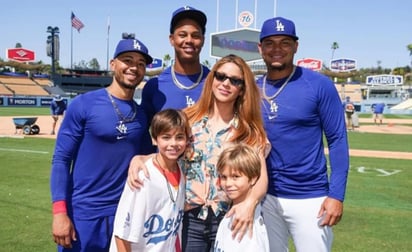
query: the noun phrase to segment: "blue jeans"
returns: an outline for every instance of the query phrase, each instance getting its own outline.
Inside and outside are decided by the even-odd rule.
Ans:
[[[200,211],[201,207],[198,207],[185,212],[183,219],[182,238],[182,252],[213,252],[214,244],[218,226],[223,217],[224,217],[225,213],[221,213],[219,216],[215,216],[215,214],[209,206],[208,212],[208,216],[206,220],[202,220],[197,217]]]

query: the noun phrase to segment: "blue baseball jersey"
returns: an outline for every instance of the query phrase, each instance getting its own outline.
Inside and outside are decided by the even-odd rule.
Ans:
[[[383,103],[376,103],[378,104],[374,104],[374,113],[378,114],[382,114],[384,110],[385,104]]]
[[[181,89],[174,83],[171,71],[171,67],[166,68],[157,78],[150,79],[145,85],[142,91],[142,101],[141,103],[149,118],[149,122],[151,121],[155,113],[167,108],[182,109],[193,105],[200,97],[206,77],[210,71],[207,67],[202,65],[203,70],[203,74],[199,83],[200,84],[191,89]],[[176,77],[180,83],[187,87],[192,86],[199,79],[199,74],[191,75],[183,75],[176,73]],[[156,152],[156,146],[152,146],[144,151],[146,153]],[[146,142],[150,139],[150,135],[146,134],[144,138]]]
[[[159,111],[167,108],[182,109],[191,106],[199,99],[203,86],[205,80],[210,70],[205,66],[202,65],[203,69],[203,75],[199,84],[192,89],[182,89],[176,86],[173,80],[171,72],[171,67],[166,68],[157,78],[150,79],[145,85],[142,92],[142,105],[148,112],[152,116]],[[185,86],[190,86],[194,84],[199,77],[199,74],[191,75],[183,75],[176,73],[176,78]]]
[[[268,193],[280,197],[298,199],[327,196],[343,201],[345,193],[349,164],[349,154],[343,107],[337,91],[333,83],[325,76],[308,69],[297,67],[294,75],[277,97],[271,100],[263,99],[262,108],[262,114],[264,121],[264,125],[268,138],[272,145],[271,151],[267,159],[267,165],[269,180],[269,186]],[[257,83],[262,92],[268,97],[273,96],[285,81],[276,82],[273,86],[268,82],[263,90],[263,82],[264,78],[260,78]],[[328,178],[327,168],[328,164],[324,150],[323,133],[326,137],[329,150],[329,157],[331,172],[330,178]]]
[[[130,122],[125,122],[122,126],[119,122],[119,117],[105,89],[100,89],[85,93],[74,98],[68,107],[65,117],[59,130],[52,162],[51,177],[51,187],[52,201],[66,200],[68,206],[69,214],[78,219],[86,220],[106,216],[114,216],[127,176],[127,172],[130,160],[135,155],[140,153],[142,146],[149,143],[142,142],[142,137],[148,130],[147,116],[143,109],[133,101],[129,101],[113,98],[120,112],[127,117],[133,117],[134,110],[136,113],[134,120]]]
[[[64,111],[67,109],[67,105],[65,101],[64,100],[56,101],[54,98],[51,102],[50,106],[51,114],[54,115],[63,115]]]

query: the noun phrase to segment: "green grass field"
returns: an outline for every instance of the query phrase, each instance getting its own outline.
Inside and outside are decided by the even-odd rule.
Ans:
[[[51,236],[51,208],[49,188],[49,183],[50,163],[55,140],[32,138],[17,139],[7,138],[0,138],[0,158],[1,162],[0,177],[0,220],[2,224],[0,231],[0,251],[55,251]]]
[[[339,225],[334,228],[335,239],[333,251],[351,251],[373,252],[412,251],[412,241],[409,236],[412,232],[412,160],[399,160],[395,159],[352,157],[343,218]],[[55,141],[50,139],[43,139],[27,137],[23,139],[7,138],[0,138],[0,222],[3,226],[0,230],[0,251],[56,251],[55,246],[51,237],[51,208],[49,186],[50,165]],[[392,135],[349,132],[350,148],[378,150],[407,151],[412,153],[412,135]],[[40,111],[18,111],[13,115],[38,115]],[[0,108],[0,116],[5,116],[4,108]],[[44,113],[48,114],[48,110],[44,108]]]
[[[46,107],[32,107],[34,108],[26,107],[0,107],[0,116],[29,116],[46,115],[50,115],[50,108]]]

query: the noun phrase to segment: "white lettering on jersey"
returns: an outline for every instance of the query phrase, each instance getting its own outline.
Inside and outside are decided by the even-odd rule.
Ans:
[[[186,101],[187,107],[189,107],[193,105],[194,105],[195,101],[191,98],[188,96],[186,96]]]

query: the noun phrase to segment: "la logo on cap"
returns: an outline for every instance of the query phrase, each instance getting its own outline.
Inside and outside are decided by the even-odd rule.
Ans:
[[[141,46],[140,43],[136,40],[134,40],[133,48],[134,46],[134,48],[139,50],[140,51],[141,50]]]
[[[276,20],[276,30],[279,31],[284,31],[284,27],[285,28],[281,21],[280,20]]]

